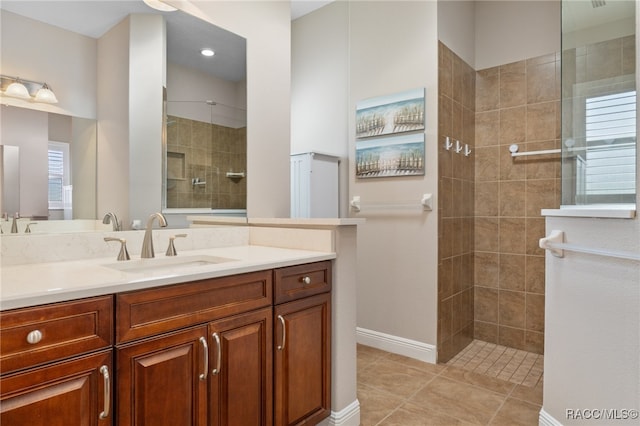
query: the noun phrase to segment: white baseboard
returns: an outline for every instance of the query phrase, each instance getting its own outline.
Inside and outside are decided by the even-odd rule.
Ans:
[[[358,327],[356,330],[356,341],[361,344],[419,360],[435,364],[437,360],[437,351],[435,346],[421,342]]]
[[[539,416],[539,426],[563,426],[562,423],[561,423],[549,414],[543,409],[541,409]]]
[[[319,426],[360,426],[360,409],[359,402],[357,399],[343,409],[337,412],[332,411],[330,416],[319,423]]]

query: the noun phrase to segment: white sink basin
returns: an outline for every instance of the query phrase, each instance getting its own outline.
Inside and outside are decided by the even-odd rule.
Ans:
[[[195,267],[222,263],[235,261],[238,259],[225,258],[221,257],[204,255],[182,256],[178,256],[172,257],[168,257],[122,261],[115,263],[103,265],[121,271],[134,273],[139,272],[161,271],[174,270],[181,270]]]

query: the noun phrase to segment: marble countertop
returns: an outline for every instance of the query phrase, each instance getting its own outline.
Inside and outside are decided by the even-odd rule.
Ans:
[[[326,252],[251,245],[182,251],[174,258],[168,258],[161,254],[153,259],[139,259],[133,256],[130,264],[126,261],[118,262],[115,257],[9,266],[3,266],[0,275],[0,310],[31,306],[172,284],[203,279],[232,275],[261,270],[332,259],[336,257],[335,252]],[[226,261],[215,263],[200,262],[199,259],[207,259],[207,256],[226,259]],[[139,270],[124,271],[119,268],[140,266]],[[145,268],[148,263],[150,267],[155,262],[157,268]],[[172,266],[168,262],[178,262]]]

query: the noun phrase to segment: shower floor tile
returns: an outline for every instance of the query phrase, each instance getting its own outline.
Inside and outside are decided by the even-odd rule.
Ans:
[[[543,355],[536,354],[499,345],[478,340],[475,340],[444,365],[456,367],[476,373],[497,378],[512,383],[530,387],[534,387],[542,381],[543,373]]]

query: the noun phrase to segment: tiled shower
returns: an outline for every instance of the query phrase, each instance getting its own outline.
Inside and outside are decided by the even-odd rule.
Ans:
[[[167,208],[176,208],[246,209],[246,177],[237,174],[246,171],[246,127],[234,128],[168,115],[167,122]],[[229,178],[227,172],[235,174]],[[192,179],[198,179],[195,184]]]
[[[474,339],[542,354],[544,345],[544,252],[538,248],[538,240],[545,235],[544,218],[539,214],[542,208],[558,208],[560,204],[560,156],[556,154],[532,157],[510,157],[509,146],[517,143],[520,151],[560,148],[560,54],[552,54],[476,71],[440,42],[439,51],[439,157],[440,212],[438,303],[438,362],[446,362]],[[469,145],[472,152],[468,157],[446,149],[447,138]]]

